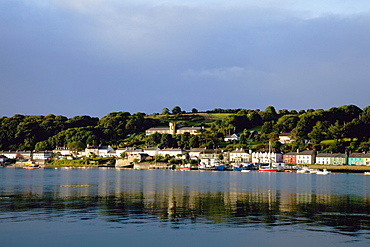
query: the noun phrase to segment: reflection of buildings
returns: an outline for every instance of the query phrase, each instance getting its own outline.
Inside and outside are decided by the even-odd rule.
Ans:
[[[109,212],[110,216],[122,220],[122,214],[145,215],[155,219],[193,219],[199,217],[219,223],[224,221],[228,222],[246,218],[250,216],[260,220],[275,215],[298,215],[304,217],[314,217],[323,212],[342,212],[347,209],[353,209],[366,211],[370,200],[367,180],[364,180],[364,189],[358,197],[337,196],[333,191],[331,178],[327,176],[322,176],[298,174],[261,174],[257,173],[243,174],[231,172],[227,173],[177,172],[170,171],[116,170],[111,169],[87,170],[77,170],[55,171],[60,174],[53,182],[51,187],[43,181],[31,185],[27,182],[22,191],[26,203],[22,204],[28,210],[26,206],[30,195],[34,195],[39,202],[36,206],[52,208],[54,204],[57,210],[62,203],[65,208],[86,207],[98,208],[101,214]],[[47,197],[46,191],[51,194],[51,198]],[[32,177],[23,178],[31,181]],[[31,176],[37,173],[26,173]],[[47,199],[47,204],[41,201]],[[284,181],[289,178],[289,183]]]

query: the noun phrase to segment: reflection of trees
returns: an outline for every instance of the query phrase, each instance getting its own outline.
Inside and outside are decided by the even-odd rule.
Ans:
[[[56,197],[52,194],[40,196],[32,193],[7,196],[0,196],[1,201],[0,214],[12,212],[30,211],[29,217],[37,217],[33,210],[45,212],[59,216],[67,215],[73,213],[82,217],[92,214],[96,217],[103,217],[104,220],[112,222],[123,222],[127,220],[140,219],[159,221],[168,221],[180,223],[184,221],[193,223],[201,222],[216,224],[242,226],[251,224],[272,227],[282,225],[305,224],[309,226],[327,226],[332,227],[340,232],[348,232],[355,233],[361,230],[370,230],[370,206],[369,201],[361,197],[339,196],[328,196],[327,200],[323,200],[320,195],[312,195],[309,201],[303,201],[297,200],[297,194],[290,194],[282,195],[276,192],[254,193],[250,192],[246,193],[196,192],[185,192],[173,191],[169,193],[123,193],[106,196],[84,196]]]

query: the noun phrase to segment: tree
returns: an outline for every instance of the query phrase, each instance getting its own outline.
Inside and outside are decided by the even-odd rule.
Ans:
[[[172,114],[181,114],[182,112],[181,108],[179,106],[175,106],[172,110]]]
[[[170,113],[169,109],[167,108],[163,108],[162,111],[162,115],[166,115]]]
[[[261,111],[261,116],[263,120],[263,121],[267,121],[276,120],[278,118],[278,114],[276,112],[275,108],[272,106],[268,106],[262,113]]]
[[[289,114],[290,115],[285,115],[279,118],[275,126],[276,130],[281,133],[282,132],[291,132],[296,126],[299,120],[299,118],[297,115],[293,115]]]
[[[198,113],[198,110],[195,108],[193,108],[192,111],[192,113]]]
[[[199,139],[198,135],[192,135],[189,140],[189,147],[192,148],[198,148],[199,146]]]
[[[339,124],[339,121],[338,121],[333,125],[331,125],[328,129],[328,133],[330,137],[336,140],[337,143],[340,139],[344,138],[343,128],[344,127]]]
[[[221,153],[219,153],[218,156],[218,160],[222,161],[224,158],[223,154]]]
[[[42,142],[37,142],[35,146],[35,150],[38,151],[50,150],[51,148],[48,142],[46,141],[40,141]]]
[[[77,152],[83,151],[86,147],[86,146],[83,142],[79,141],[74,141],[67,144],[68,149],[74,153],[76,155],[79,153]]]
[[[172,135],[168,134],[162,134],[161,139],[159,146],[159,148],[163,149],[164,148],[168,148],[173,147],[173,141],[174,143]]]
[[[314,126],[312,130],[308,135],[308,136],[313,144],[318,144],[326,137],[327,127],[322,123],[324,122],[318,121],[315,126]]]

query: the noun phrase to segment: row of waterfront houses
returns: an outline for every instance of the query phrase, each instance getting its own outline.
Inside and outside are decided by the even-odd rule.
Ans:
[[[83,151],[77,153],[65,148],[57,148],[51,151],[38,152],[22,151],[4,151],[0,152],[1,159],[28,159],[32,158],[38,160],[45,160],[55,156],[68,159],[75,157],[89,157],[93,156],[98,157],[125,157],[132,161],[136,159],[142,161],[151,160],[156,156],[168,156],[177,159],[196,159],[206,163],[218,162],[263,164],[272,163],[285,163],[306,165],[311,164],[336,165],[370,165],[370,153],[352,153],[348,154],[336,153],[317,153],[312,150],[308,150],[284,153],[280,152],[270,152],[263,150],[257,151],[238,149],[232,151],[228,151],[200,148],[194,148],[187,150],[176,148],[169,148],[161,149],[157,147],[137,148],[131,147],[115,149],[109,146],[89,146]]]

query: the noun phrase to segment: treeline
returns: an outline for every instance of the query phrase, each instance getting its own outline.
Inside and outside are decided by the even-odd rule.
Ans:
[[[186,113],[177,106],[172,109],[172,114],[167,107],[163,109],[162,114],[147,115],[143,113],[113,112],[100,119],[95,117],[85,116],[78,116],[71,118],[53,115],[41,116],[26,116],[17,114],[12,117],[0,117],[0,150],[50,150],[56,147],[65,147],[72,143],[79,143],[78,147],[89,145],[112,145],[116,147],[135,146],[139,147],[148,146],[157,146],[161,148],[195,148],[199,147],[218,148],[229,150],[236,148],[254,149],[264,147],[270,142],[276,148],[287,152],[298,149],[311,149],[328,152],[363,151],[369,151],[370,127],[370,107],[360,108],[354,105],[346,105],[339,107],[333,107],[328,110],[314,109],[296,111],[283,109],[277,112],[272,105],[263,110],[231,109],[224,110],[218,108],[207,112],[211,113],[229,113],[224,117],[212,122],[197,113],[196,109],[192,108],[192,113]],[[145,136],[145,129],[156,126],[168,126],[169,121],[175,121],[183,125],[191,125],[204,126],[205,130],[199,135],[182,134],[182,135],[156,134]],[[289,132],[295,143],[282,145],[278,140],[279,133]],[[241,140],[228,143],[224,143],[224,137],[238,132]],[[323,140],[332,140],[327,143]]]
[[[66,147],[69,143],[76,142],[93,145],[106,144],[118,145],[126,136],[131,134],[144,131],[149,128],[158,124],[159,120],[150,118],[146,118],[144,113],[137,113],[132,115],[127,112],[113,112],[100,119],[95,117],[86,116],[76,116],[69,119],[63,116],[56,116],[51,114],[46,116],[27,116],[18,114],[11,117],[4,117],[0,118],[0,150],[50,150],[56,147]]]

